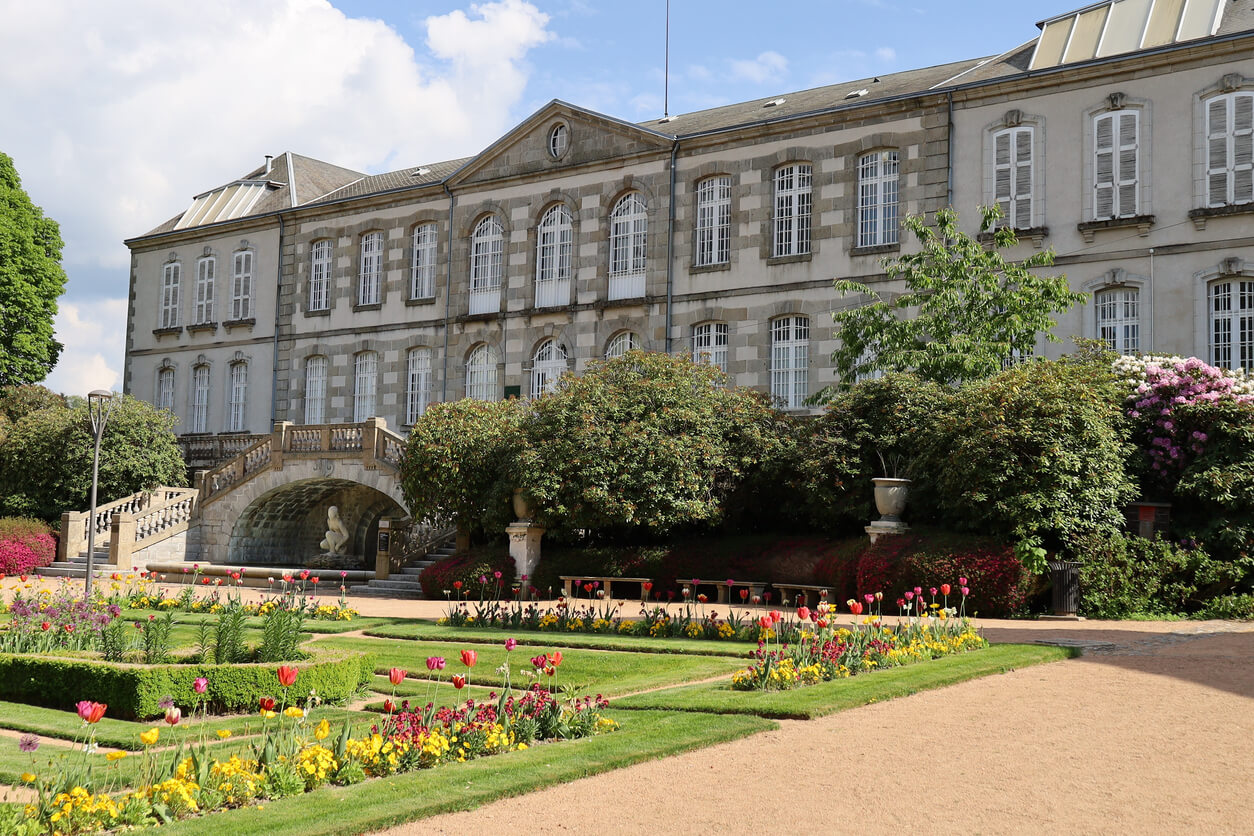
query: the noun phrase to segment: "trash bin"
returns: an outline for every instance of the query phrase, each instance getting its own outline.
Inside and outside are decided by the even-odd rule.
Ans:
[[[1081,564],[1073,561],[1049,561],[1048,565],[1050,570],[1053,590],[1052,599],[1054,614],[1058,616],[1074,616],[1078,613],[1079,591],[1079,571]]]

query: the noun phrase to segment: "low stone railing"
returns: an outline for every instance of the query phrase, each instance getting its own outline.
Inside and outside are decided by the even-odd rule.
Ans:
[[[199,492],[193,488],[160,486],[150,491],[140,492],[97,508],[95,516],[88,512],[67,512],[62,515],[61,537],[58,547],[58,559],[63,560],[80,555],[87,547],[89,530],[95,520],[95,544],[109,547],[111,564],[122,565],[114,559],[115,552],[129,556],[134,551],[137,533],[143,531],[143,542],[140,548],[157,543],[184,530],[194,513]],[[117,537],[120,523],[124,532],[120,542]]]
[[[224,435],[183,436],[178,439],[185,461],[189,466],[204,465],[216,466],[225,460],[235,457],[269,434],[222,434]]]

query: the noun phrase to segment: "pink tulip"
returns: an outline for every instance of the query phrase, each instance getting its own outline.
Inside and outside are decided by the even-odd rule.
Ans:
[[[204,694],[206,691],[208,682],[206,678],[202,677],[199,677],[194,680],[193,687],[194,692],[198,694]]]

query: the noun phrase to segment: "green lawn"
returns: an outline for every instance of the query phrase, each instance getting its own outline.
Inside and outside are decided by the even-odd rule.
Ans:
[[[572,684],[589,692],[612,696],[729,674],[743,665],[743,661],[729,657],[692,656],[663,656],[653,653],[610,652],[586,649],[563,649],[563,659],[556,677],[557,685]],[[425,676],[427,672],[425,660],[431,656],[444,656],[447,661],[444,678],[454,673],[468,674],[468,683],[499,688],[503,678],[495,671],[508,657],[513,669],[513,683],[525,687],[526,683],[519,671],[530,668],[529,657],[553,649],[552,645],[521,645],[509,654],[502,646],[475,645],[470,648],[478,652],[478,665],[468,670],[460,660],[460,651],[468,646],[463,642],[453,643],[389,640],[355,637],[328,637],[311,642],[307,647],[317,646],[338,649],[368,651],[377,655],[378,672],[385,672],[392,667],[401,667],[414,674]]]
[[[731,688],[730,681],[689,685],[625,697],[614,702],[614,708],[748,714],[777,718],[810,719],[866,704],[908,695],[1022,667],[1069,658],[1075,655],[1074,649],[1035,645],[1000,644],[981,650],[896,668],[892,668],[784,692],[736,691]]]
[[[736,656],[750,656],[756,648],[756,643],[733,641],[641,637],[609,634],[560,633],[553,631],[509,631],[485,628],[462,628],[438,625],[428,621],[408,621],[365,629],[366,635],[386,638],[417,639],[436,641],[451,641],[480,644],[502,644],[508,636],[531,645],[550,647],[564,647],[690,655]]]

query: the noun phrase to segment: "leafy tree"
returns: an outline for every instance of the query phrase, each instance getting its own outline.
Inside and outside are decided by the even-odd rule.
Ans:
[[[512,518],[509,510],[517,458],[523,441],[518,427],[526,405],[514,399],[495,403],[463,398],[455,402],[432,404],[413,426],[401,465],[401,480],[406,502],[414,519],[430,519],[451,522],[468,535],[480,529],[498,535]]]
[[[47,520],[58,520],[62,512],[88,508],[94,441],[85,399],[72,398],[67,406],[54,405],[28,413],[14,422],[0,447],[0,514],[32,516]],[[102,438],[98,496],[101,504],[161,485],[180,486],[186,483],[186,467],[172,429],[178,419],[145,402],[123,395],[117,395]]]
[[[1069,289],[1065,276],[1038,276],[1032,269],[1053,265],[1053,251],[1039,252],[1018,263],[1007,261],[999,251],[1016,245],[1014,230],[1004,226],[994,229],[992,250],[960,230],[956,213],[951,208],[938,211],[932,227],[920,216],[908,216],[903,223],[921,245],[921,251],[883,263],[889,280],[903,280],[907,290],[894,298],[853,280],[839,280],[834,285],[842,295],[859,294],[874,298],[869,304],[833,313],[841,345],[832,356],[843,389],[860,376],[880,370],[910,371],[927,380],[948,384],[992,376],[1013,353],[1030,355],[1038,332],[1056,342],[1050,330],[1057,322],[1052,318],[1086,297]],[[997,207],[983,207],[981,232],[988,232],[1002,215]]]
[[[33,204],[24,190],[11,158],[0,152],[0,386],[37,382],[45,378],[56,363],[62,347],[53,337],[53,318],[57,310],[56,300],[64,290],[66,275],[60,264],[62,245],[58,223],[45,217],[42,210]]]
[[[542,523],[569,533],[580,530],[597,537],[635,533],[663,534],[681,525],[718,522],[725,499],[749,472],[771,460],[777,440],[777,414],[765,397],[747,390],[722,388],[719,370],[692,363],[688,358],[633,351],[619,358],[592,363],[581,377],[566,377],[558,391],[535,401],[525,428],[529,443],[523,452],[520,483],[535,503]]]

